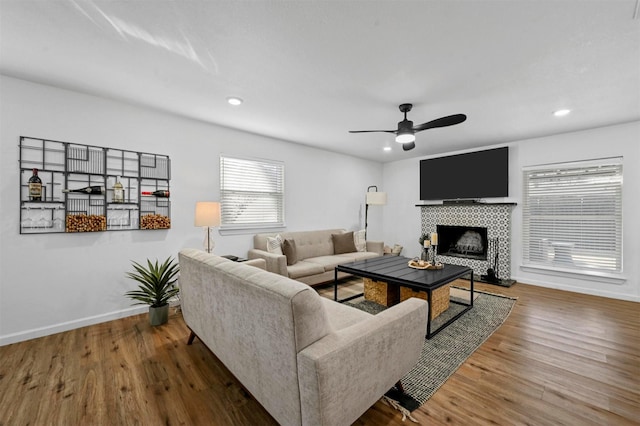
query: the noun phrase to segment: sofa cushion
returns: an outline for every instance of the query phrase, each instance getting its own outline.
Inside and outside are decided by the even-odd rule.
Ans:
[[[299,261],[305,259],[320,256],[330,255],[334,254],[334,248],[331,235],[334,234],[343,232],[342,230],[336,229],[331,230],[309,231],[295,232],[285,233],[286,237],[294,239],[296,242],[296,246],[298,258]]]
[[[306,276],[318,274],[322,274],[325,270],[323,266],[315,263],[311,263],[306,261],[307,260],[302,260],[293,265],[287,267],[287,270],[289,278],[295,279]]]
[[[287,265],[289,266],[294,265],[297,261],[297,251],[296,247],[295,240],[291,239],[285,239],[282,245],[282,250],[287,259]]]
[[[274,236],[276,237],[267,237],[267,252],[280,255],[283,255],[282,246],[283,240],[281,236],[279,235]]]
[[[320,256],[312,258],[305,259],[306,262],[317,264],[323,267],[323,271],[333,271],[336,266],[340,264],[354,262],[353,258],[343,255],[333,255],[329,256]]]
[[[334,247],[334,254],[338,254],[356,252],[357,250],[355,245],[354,240],[353,232],[347,232],[342,234],[332,234],[332,238]]]
[[[379,254],[375,252],[356,252],[352,253],[345,253],[340,255],[341,258],[346,259],[350,259],[347,261],[342,261],[339,263],[345,263],[352,262],[360,260],[372,258],[379,257]]]

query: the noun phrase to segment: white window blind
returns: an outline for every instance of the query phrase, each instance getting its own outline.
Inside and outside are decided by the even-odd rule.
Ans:
[[[245,229],[269,227],[284,227],[284,163],[274,161],[227,157],[220,156],[221,206],[221,229]]]
[[[523,170],[524,189],[523,194],[523,262],[525,266],[545,266],[555,269],[602,273],[622,273],[622,158],[593,161],[539,166]]]

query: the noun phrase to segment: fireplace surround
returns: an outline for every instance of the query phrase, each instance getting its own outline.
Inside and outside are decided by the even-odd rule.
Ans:
[[[511,278],[510,248],[511,236],[511,213],[516,203],[472,203],[468,204],[444,204],[432,205],[418,204],[421,210],[421,233],[439,232],[438,260],[445,263],[467,266],[474,270],[474,277],[479,280],[486,274],[489,268],[494,269],[501,281],[500,285],[509,285],[514,282]],[[465,228],[472,230],[476,228],[486,228],[486,251],[484,255],[466,256],[444,254],[442,236],[438,230],[438,225]]]

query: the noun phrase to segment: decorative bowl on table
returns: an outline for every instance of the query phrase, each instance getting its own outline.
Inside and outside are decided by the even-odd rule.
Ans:
[[[443,263],[442,265],[439,261],[434,264],[428,261],[419,259],[420,258],[414,258],[408,262],[408,266],[415,269],[422,269],[420,270],[429,269],[434,270],[443,268]]]

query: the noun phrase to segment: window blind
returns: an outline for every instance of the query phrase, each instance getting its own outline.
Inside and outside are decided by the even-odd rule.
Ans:
[[[220,156],[221,206],[221,229],[244,229],[266,227],[284,227],[284,164],[280,162]]]
[[[523,171],[523,264],[531,266],[539,266],[589,272],[622,273],[622,159],[608,159],[599,161],[558,164],[530,168]]]

